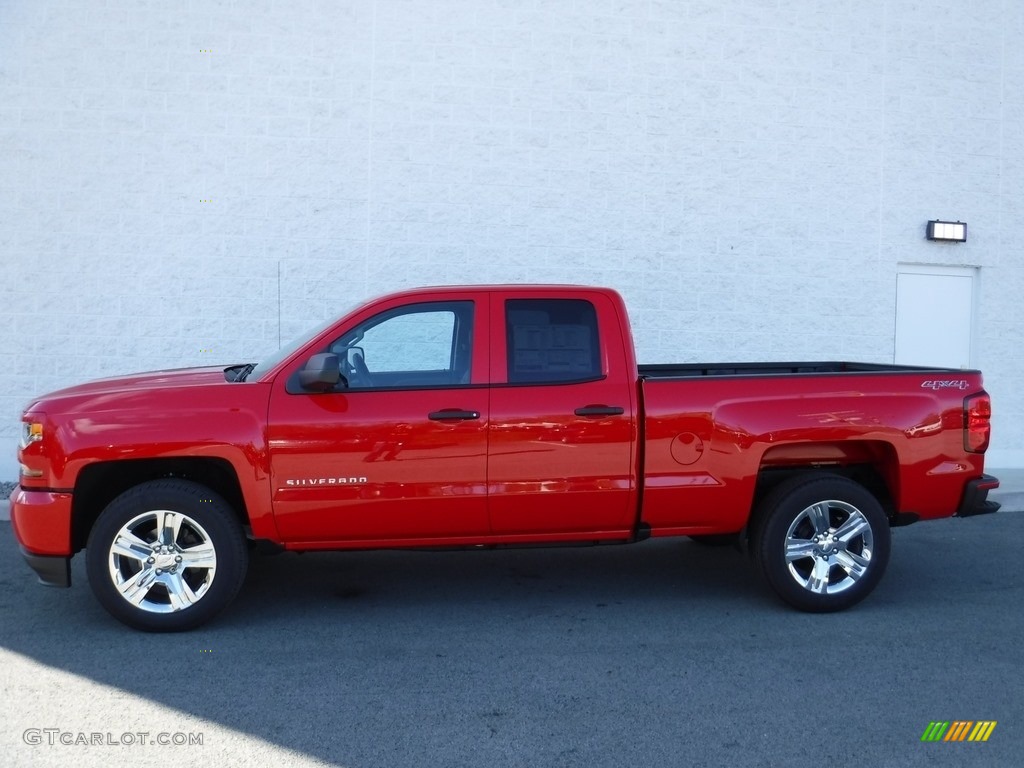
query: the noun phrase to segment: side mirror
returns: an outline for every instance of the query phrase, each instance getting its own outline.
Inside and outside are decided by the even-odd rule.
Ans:
[[[325,392],[334,388],[339,382],[343,382],[347,387],[347,381],[340,374],[338,355],[329,353],[318,353],[311,357],[299,372],[299,383],[305,389],[320,392]]]

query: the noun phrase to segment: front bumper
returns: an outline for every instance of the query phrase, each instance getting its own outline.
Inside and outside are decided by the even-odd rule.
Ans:
[[[66,492],[26,490],[17,487],[10,496],[10,516],[13,531],[26,561],[36,573],[41,583],[48,585],[66,587],[70,586],[70,559],[73,553],[71,547],[72,495]]]
[[[979,478],[969,481],[966,486],[959,506],[954,516],[959,517],[969,517],[997,512],[1001,505],[997,502],[991,501],[987,499],[988,492],[999,487],[999,480],[992,475],[984,475]]]
[[[47,586],[62,587],[66,588],[71,586],[70,557],[34,554],[22,547],[21,552],[26,562],[35,572],[40,583]]]

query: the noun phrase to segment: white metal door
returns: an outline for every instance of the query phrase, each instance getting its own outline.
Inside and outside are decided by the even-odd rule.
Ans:
[[[895,345],[894,363],[900,364],[966,368],[971,367],[971,343],[973,332],[975,281],[977,277],[976,268],[900,265],[898,269]]]

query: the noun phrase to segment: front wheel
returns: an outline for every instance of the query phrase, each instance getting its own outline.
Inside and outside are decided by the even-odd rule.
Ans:
[[[753,552],[768,582],[783,600],[801,610],[816,612],[836,611],[850,607],[866,597],[881,579],[889,558],[891,541],[889,522],[877,499],[861,485],[847,478],[835,475],[805,476],[786,481],[768,495],[759,508],[754,534]]]
[[[248,556],[245,537],[235,514],[224,499],[199,483],[177,479],[146,481],[115,498],[99,516],[88,538],[86,565],[89,583],[98,601],[111,615],[128,625],[145,631],[181,631],[199,626],[227,606],[236,595],[244,579]]]

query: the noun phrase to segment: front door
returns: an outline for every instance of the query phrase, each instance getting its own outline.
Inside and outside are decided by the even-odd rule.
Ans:
[[[269,414],[269,436],[274,512],[280,536],[288,542],[352,543],[362,547],[401,541],[410,542],[487,534],[486,455],[488,417],[486,299],[453,294],[446,300],[379,308],[372,316],[358,320],[324,350],[338,355],[348,386],[321,393],[307,392],[297,385],[297,372],[283,372],[274,385]]]

